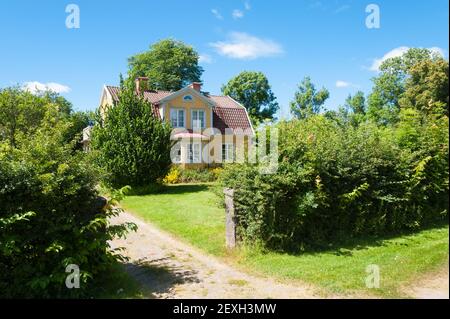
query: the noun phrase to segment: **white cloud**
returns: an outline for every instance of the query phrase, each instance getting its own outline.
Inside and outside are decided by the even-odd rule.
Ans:
[[[208,64],[213,62],[213,60],[211,56],[207,54],[200,54],[199,57],[199,63],[208,63]]]
[[[235,9],[234,11],[233,9],[232,16],[235,19],[239,19],[244,17],[244,12],[240,11],[242,10]]]
[[[245,1],[244,4],[245,9],[247,10],[251,10],[251,6],[249,1]]]
[[[387,59],[401,56],[405,53],[411,48],[406,46],[402,46],[397,48],[396,48],[388,52],[382,57],[374,60],[372,64],[369,68],[371,71],[375,71],[375,72],[379,71],[379,69],[382,63],[387,60]],[[427,48],[432,52],[438,54],[442,56],[445,56],[445,52],[446,51],[441,48],[437,47],[429,47],[431,48]]]
[[[57,93],[66,93],[70,92],[71,89],[67,86],[57,83],[49,82],[51,83],[42,83],[35,81],[31,82],[28,82],[24,83],[24,89],[34,94],[40,91],[51,91]]]
[[[237,59],[246,59],[248,60],[263,57],[267,57],[279,55],[283,53],[283,48],[277,43],[271,40],[259,38],[246,33],[236,32],[229,33],[229,41],[221,41],[209,44],[215,48],[218,53],[224,56]]]
[[[346,88],[350,87],[357,88],[359,87],[359,85],[353,84],[353,83],[341,80],[336,81],[336,84],[335,84],[337,88]]]
[[[211,12],[217,19],[222,20],[223,20],[223,17],[217,9],[212,9]]]

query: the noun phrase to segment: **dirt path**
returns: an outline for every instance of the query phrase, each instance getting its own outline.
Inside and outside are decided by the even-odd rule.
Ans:
[[[344,296],[326,295],[311,286],[295,284],[285,284],[270,278],[259,277],[247,274],[232,267],[212,256],[207,255],[195,248],[178,240],[171,235],[147,223],[128,213],[122,213],[119,217],[113,218],[112,223],[117,224],[127,222],[132,222],[138,225],[138,232],[130,233],[126,240],[116,240],[111,243],[113,248],[125,247],[124,255],[130,258],[129,262],[126,266],[127,271],[142,285],[150,298],[211,298],[215,299],[266,298],[294,298],[298,299],[311,298],[353,298],[348,295]],[[437,272],[425,275],[412,286],[406,287],[402,290],[405,296],[421,299],[436,298],[449,298],[449,270],[448,265]],[[353,296],[359,298],[374,298],[374,296],[365,295]]]
[[[212,298],[216,299],[245,298],[322,298],[312,287],[279,283],[271,279],[256,277],[237,270],[210,256],[206,255],[198,250],[175,239],[170,235],[142,221],[129,213],[124,213],[112,220],[113,223],[133,222],[139,226],[138,232],[129,234],[126,240],[115,240],[112,244],[113,248],[122,247],[126,248],[125,254],[131,259],[126,266],[128,272],[149,291],[150,298]]]
[[[410,296],[417,299],[449,299],[449,266],[447,262],[447,265],[438,271],[427,275],[422,278],[412,287],[405,289],[405,293]]]

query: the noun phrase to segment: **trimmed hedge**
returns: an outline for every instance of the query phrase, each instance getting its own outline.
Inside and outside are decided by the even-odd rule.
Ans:
[[[239,235],[245,242],[258,243],[269,248],[292,250],[304,249],[308,247],[329,245],[337,240],[366,235],[379,235],[417,229],[448,218],[448,118],[430,119],[424,118],[417,122],[418,114],[414,113],[394,128],[381,128],[371,124],[363,124],[358,127],[342,126],[321,116],[316,116],[304,121],[281,122],[278,126],[280,139],[279,144],[279,167],[276,174],[263,175],[259,171],[258,166],[245,164],[227,166],[220,179],[221,187],[235,188]]]

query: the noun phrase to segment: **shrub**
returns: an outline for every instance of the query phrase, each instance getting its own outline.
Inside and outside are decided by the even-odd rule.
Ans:
[[[136,95],[133,88],[122,87],[118,103],[113,107],[108,108],[104,120],[100,119],[98,124],[94,128],[92,134],[92,148],[97,156],[97,164],[104,170],[107,184],[115,188],[130,184],[133,188],[155,183],[166,175],[169,170],[171,163],[170,152],[172,144],[170,139],[171,129],[169,125],[154,116],[151,105],[141,96]]]
[[[222,170],[221,168],[182,168],[178,166],[172,166],[169,172],[163,180],[163,182],[167,184],[190,183],[201,183],[212,182],[216,181],[219,175]]]
[[[123,236],[126,230],[135,228],[131,225],[109,225],[108,218],[121,212],[115,207],[116,201],[112,200],[107,203],[100,201],[96,189],[98,173],[80,152],[73,152],[73,145],[65,143],[67,123],[60,121],[48,113],[43,125],[21,142],[21,148],[0,147],[0,297],[12,298],[90,297],[96,281],[121,256],[110,250],[108,242],[115,236]],[[81,289],[67,289],[65,282],[67,274],[66,267],[71,264],[79,265]]]
[[[180,176],[181,174],[179,169],[178,166],[172,166],[169,172],[165,178],[163,179],[163,183],[168,184],[176,184],[180,182]]]
[[[430,122],[422,121],[423,125],[417,128],[417,140],[412,148],[402,145],[405,134],[399,134],[403,127],[391,128],[380,128],[372,124],[362,124],[358,127],[340,126],[319,115],[307,120],[279,123],[279,167],[276,174],[266,175],[260,173],[257,166],[248,164],[231,165],[226,167],[220,178],[220,186],[235,188],[236,209],[239,235],[246,242],[258,242],[270,248],[295,250],[313,246],[326,246],[339,239],[367,235],[378,235],[416,229],[447,218],[448,210],[448,118]]]

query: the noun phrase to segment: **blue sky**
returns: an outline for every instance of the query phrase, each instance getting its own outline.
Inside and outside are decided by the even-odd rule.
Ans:
[[[442,52],[448,58],[449,17],[447,0],[412,1],[408,0],[319,0],[224,0],[220,1],[134,0],[122,1],[114,0],[79,0],[65,1],[57,0],[35,1],[1,0],[0,5],[0,87],[30,83],[46,85],[60,92],[72,102],[77,110],[94,110],[98,105],[103,84],[118,84],[119,73],[127,74],[127,57],[145,50],[155,41],[169,37],[181,40],[193,46],[202,57],[204,90],[218,95],[222,84],[243,70],[263,71],[267,76],[281,107],[278,117],[288,117],[289,104],[298,83],[308,74],[318,87],[326,86],[331,93],[325,107],[332,109],[343,103],[348,94],[357,90],[370,91],[372,77],[376,75],[376,65],[383,57],[399,54],[409,47],[427,47]],[[376,3],[380,10],[380,29],[366,28],[366,5]],[[72,3],[78,5],[80,12],[80,29],[66,28],[66,6]]]

